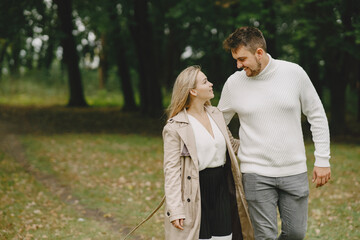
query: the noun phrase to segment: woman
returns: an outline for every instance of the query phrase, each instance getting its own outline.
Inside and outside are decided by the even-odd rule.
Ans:
[[[165,190],[166,201],[165,236],[167,240],[228,239],[253,239],[253,231],[248,213],[241,180],[241,175],[234,150],[238,148],[239,141],[232,138],[221,113],[218,109],[210,105],[210,101],[214,96],[212,85],[198,66],[191,66],[182,71],[177,78],[173,90],[171,103],[168,109],[168,120],[163,130]]]

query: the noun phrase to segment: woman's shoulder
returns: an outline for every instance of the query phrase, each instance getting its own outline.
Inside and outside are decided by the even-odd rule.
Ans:
[[[171,117],[170,120],[169,118],[163,128],[163,131],[170,131],[174,130],[174,122],[175,122]]]
[[[166,131],[175,131],[175,130],[178,126],[177,115],[176,115],[173,117],[169,118],[166,122],[165,126],[163,128],[163,132]]]

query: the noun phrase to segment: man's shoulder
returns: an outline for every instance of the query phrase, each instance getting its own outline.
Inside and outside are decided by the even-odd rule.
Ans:
[[[231,74],[228,78],[226,82],[228,83],[228,84],[233,82],[235,81],[239,81],[239,79],[243,79],[246,75],[244,71],[238,71],[234,72],[232,75]]]
[[[292,71],[302,71],[303,69],[299,64],[292,62],[284,60],[276,59],[275,61],[277,62],[277,66],[283,69],[289,70]]]

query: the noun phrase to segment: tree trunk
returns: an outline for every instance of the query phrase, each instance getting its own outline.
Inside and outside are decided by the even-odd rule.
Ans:
[[[345,69],[349,69],[347,73],[347,77],[340,80],[344,85],[344,91],[345,93],[347,83],[356,81],[357,69],[357,60],[356,58],[360,57],[355,53],[358,48],[356,42],[355,34],[347,34],[350,33],[354,33],[355,31],[353,24],[353,19],[359,15],[360,5],[356,0],[357,5],[354,5],[355,1],[349,0],[341,1],[340,11],[341,13],[341,18],[344,29],[344,38],[342,43],[345,46],[354,46],[352,47],[343,48],[343,61],[341,65],[340,71]],[[345,121],[346,112],[344,112],[344,123]],[[346,106],[343,107],[346,109]]]
[[[14,38],[11,45],[11,60],[9,63],[9,68],[12,79],[16,79],[19,75],[20,74],[19,67],[20,58],[19,56],[21,48],[21,43],[19,37]]]
[[[39,58],[38,62],[37,69],[42,70],[43,70],[47,73],[50,73],[51,69],[51,66],[55,56],[54,51],[55,53],[54,46],[54,40],[52,36],[50,36],[50,37],[46,44],[43,45],[43,53],[41,57]]]
[[[127,64],[125,53],[125,48],[123,44],[119,44],[117,48],[117,65],[119,76],[120,76],[121,84],[123,91],[122,90],[124,97],[124,105],[123,110],[126,111],[135,111],[137,108],[135,103],[134,92],[132,87],[131,80],[128,63]]]
[[[360,67],[360,62],[358,59],[357,64],[358,67],[357,68],[358,72],[357,70],[356,82],[357,98],[357,122],[360,123],[360,69],[359,71]]]
[[[179,43],[176,38],[176,34],[175,29],[170,28],[170,32],[167,40],[167,44],[166,48],[164,66],[164,74],[165,84],[167,89],[171,89],[174,83],[176,77],[178,73],[174,73],[174,70],[178,68],[180,64],[181,50],[182,50],[179,45]]]
[[[134,26],[132,29],[132,33],[136,47],[138,59],[140,82],[140,97],[141,101],[140,108],[142,113],[151,116],[160,116],[162,113],[162,95],[158,78],[158,70],[155,60],[154,48],[151,24],[149,23],[148,16],[148,9],[147,0],[134,0]]]
[[[345,96],[347,81],[343,78],[341,73],[341,69],[347,69],[342,67],[347,63],[346,59],[342,59],[343,54],[335,54],[338,56],[333,56],[327,59],[326,64],[326,74],[330,84],[330,89],[331,95],[330,99],[331,107],[331,115],[330,126],[332,134],[336,135],[344,133],[346,131],[345,116],[345,111],[346,107]],[[337,51],[333,49],[329,51]],[[342,55],[342,57],[339,56]]]
[[[321,100],[323,97],[323,84],[320,78],[319,73],[320,70],[319,65],[316,58],[312,57],[310,61],[312,60],[309,67],[309,76]]]
[[[297,48],[302,50],[299,53],[299,65],[302,66],[309,76],[309,77],[315,88],[320,98],[321,100],[322,98],[323,86],[323,82],[321,81],[319,73],[320,71],[318,59],[316,55],[314,55],[315,49],[310,48],[303,39],[297,42]]]
[[[108,63],[106,53],[106,39],[105,34],[102,34],[101,39],[101,44],[102,48],[100,54],[99,53],[100,61],[98,70],[99,72],[99,87],[100,89],[104,89],[107,81]]]
[[[2,73],[2,68],[5,56],[6,51],[9,43],[9,41],[5,40],[4,41],[1,45],[0,56],[0,79],[1,81]]]
[[[25,66],[28,70],[32,70],[34,66],[34,58],[33,58],[35,51],[33,46],[30,46],[26,53],[25,62]],[[38,66],[40,69],[41,65],[41,59],[39,59],[38,62]]]
[[[50,72],[52,63],[55,56],[54,51],[54,41],[50,35],[50,37],[48,41],[48,45],[45,54],[44,59],[45,61],[44,66],[47,72]]]
[[[113,1],[113,5],[111,4],[107,5],[111,8],[108,9],[110,20],[113,24],[110,29],[111,39],[112,43],[110,43],[112,49],[111,53],[115,54],[117,69],[121,87],[124,98],[124,105],[122,109],[124,111],[134,111],[138,109],[135,102],[134,91],[131,83],[130,68],[129,64],[127,60],[127,56],[126,54],[128,50],[125,46],[125,31],[123,31],[120,25],[120,20],[118,16],[116,8],[112,7],[117,4]]]
[[[83,88],[79,66],[79,58],[77,53],[75,40],[72,34],[73,27],[72,18],[72,11],[71,0],[54,0],[54,1],[58,7],[57,10],[60,23],[60,28],[62,32],[61,39],[61,44],[63,48],[63,59],[65,64],[67,68],[69,84],[70,96],[68,106],[73,107],[82,107],[87,106],[84,96]]]
[[[266,29],[269,35],[265,36],[267,47],[268,52],[270,53],[273,58],[277,58],[278,56],[276,40],[277,31],[276,14],[274,7],[275,1],[271,0],[267,0],[263,1],[264,9],[267,9],[268,13],[264,16],[264,29]]]

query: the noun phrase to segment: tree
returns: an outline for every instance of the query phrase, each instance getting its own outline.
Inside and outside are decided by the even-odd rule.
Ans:
[[[142,113],[151,116],[160,116],[162,113],[162,95],[158,77],[158,68],[155,60],[156,58],[154,51],[154,47],[152,27],[149,19],[148,4],[148,0],[134,0],[133,5],[134,12],[133,19],[133,23],[130,27],[136,48],[140,81],[139,87],[140,89],[140,98],[141,100],[140,109]]]
[[[115,61],[117,68],[124,97],[124,102],[123,111],[133,111],[137,109],[135,101],[134,93],[133,88],[131,83],[130,66],[128,59],[127,54],[129,48],[126,45],[125,36],[125,32],[122,28],[122,26],[126,27],[121,24],[121,20],[118,15],[116,7],[116,4],[113,0],[113,4],[108,6],[109,19],[112,24],[110,28],[109,35],[112,36],[112,40],[111,47],[113,50]]]
[[[60,24],[61,36],[60,34],[61,43],[63,50],[63,60],[67,68],[68,74],[70,97],[68,104],[68,106],[73,107],[82,107],[87,106],[87,104],[84,97],[83,88],[79,66],[79,59],[77,51],[74,37],[72,34],[73,27],[72,18],[72,11],[71,0],[54,0],[57,6],[57,11]]]

